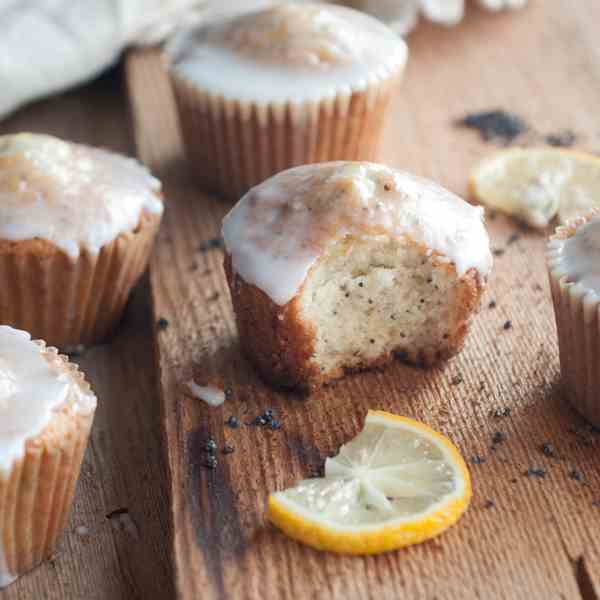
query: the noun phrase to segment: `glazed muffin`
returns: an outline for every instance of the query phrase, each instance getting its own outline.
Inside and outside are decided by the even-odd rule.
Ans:
[[[562,227],[558,227],[554,236],[550,239],[547,250],[547,263],[557,326],[562,382],[565,395],[576,409],[594,425],[600,426],[600,219],[600,212],[596,210],[584,216],[579,217]]]
[[[343,376],[347,372],[385,364],[396,355],[414,364],[429,366],[460,351],[492,265],[488,236],[483,223],[483,209],[472,206],[432,182],[373,163],[334,162],[300,167],[279,174],[248,192],[223,221],[223,233],[226,249],[225,265],[243,351],[264,377],[280,385],[311,389]]]
[[[130,291],[145,270],[163,210],[160,182],[135,160],[104,150],[67,142],[46,135],[19,134],[0,136],[0,322],[29,331],[32,335],[64,350],[102,340],[113,330],[121,315]]]
[[[374,160],[387,107],[404,71],[407,55],[406,45],[392,30],[374,18],[348,8],[307,3],[298,5],[284,4],[210,24],[180,35],[167,47],[166,55],[179,111],[183,138],[194,170],[206,187],[237,199],[252,186],[289,167],[328,160]]]
[[[75,365],[40,341],[32,341],[28,333],[6,326],[0,326],[0,588],[4,587],[51,555],[67,522],[78,477],[96,406],[96,397]]]

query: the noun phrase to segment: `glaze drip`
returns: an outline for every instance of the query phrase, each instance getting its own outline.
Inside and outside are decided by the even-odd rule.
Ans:
[[[135,160],[104,150],[67,142],[45,135],[23,133],[14,135],[0,136],[0,239],[16,241],[40,238],[53,243],[75,261],[83,247],[95,255],[120,234],[137,228],[143,210],[160,215],[163,210],[159,181],[151,175],[147,169]]]
[[[407,56],[407,48],[402,39],[386,26],[370,16],[344,7],[304,4],[300,5],[278,5],[272,8],[220,21],[177,36],[167,48],[174,73],[216,96],[246,100],[271,102],[291,100],[298,101],[316,99],[365,88],[371,83],[385,79],[403,70]]]
[[[573,234],[565,239],[555,239],[550,242],[550,268],[556,272],[559,278],[564,277],[566,282],[572,284],[578,284],[585,290],[600,296],[600,216],[596,216],[578,227]]]
[[[279,174],[249,191],[223,220],[223,237],[235,271],[247,282],[255,285],[268,294],[275,303],[283,306],[296,295],[313,264],[328,247],[346,236],[406,236],[439,254],[439,259],[453,263],[459,277],[474,267],[484,278],[490,273],[492,262],[488,236],[483,223],[483,208],[472,206],[434,183],[407,173],[370,163],[334,162],[295,168]]]
[[[91,391],[81,386],[54,351],[45,348],[43,344],[31,340],[28,333],[5,326],[0,326],[0,478],[9,475],[13,464],[23,456],[26,443],[45,429],[50,422],[54,411],[66,406],[74,411],[88,414],[95,409],[96,399]]]

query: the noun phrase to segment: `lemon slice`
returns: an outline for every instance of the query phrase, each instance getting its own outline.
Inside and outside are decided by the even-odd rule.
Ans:
[[[470,477],[465,463],[455,446],[446,438],[420,422],[381,411],[369,411],[364,428],[360,434],[341,448],[338,455],[325,461],[325,477],[304,480],[294,487],[269,496],[269,519],[287,535],[314,548],[348,554],[375,554],[418,543],[440,534],[456,522],[468,506],[471,496]]]
[[[482,203],[517,217],[534,227],[545,227],[558,213],[561,224],[600,205],[600,158],[576,151],[553,148],[514,148],[499,152],[483,160],[475,169],[470,178],[470,188],[474,197]]]

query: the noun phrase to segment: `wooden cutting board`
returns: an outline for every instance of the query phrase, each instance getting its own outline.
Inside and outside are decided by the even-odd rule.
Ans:
[[[131,53],[126,68],[139,156],[164,179],[168,209],[150,272],[155,317],[169,320],[156,334],[161,381],[165,444],[169,463],[176,587],[183,599],[414,598],[596,598],[600,590],[600,452],[600,436],[589,429],[561,398],[555,330],[543,256],[546,233],[525,231],[500,215],[488,221],[497,259],[484,303],[463,353],[443,367],[425,371],[396,363],[384,371],[353,376],[306,399],[266,388],[240,354],[219,248],[206,250],[206,241],[219,235],[221,218],[231,206],[198,190],[184,159],[171,92],[156,52]],[[543,144],[545,135],[569,128],[577,134],[579,146],[592,150],[600,148],[600,4],[592,0],[532,1],[529,8],[516,14],[490,15],[470,6],[467,22],[451,30],[423,24],[410,38],[411,62],[386,132],[381,161],[430,177],[464,195],[469,170],[478,159],[495,148],[472,132],[455,127],[454,120],[472,111],[502,108],[522,116],[532,127],[522,142]],[[470,460],[475,492],[471,509],[456,527],[432,542],[379,557],[353,558],[320,553],[285,538],[264,520],[267,495],[319,470],[325,458],[360,430],[367,408],[383,409],[421,419],[451,437]],[[220,378],[234,392],[223,408],[211,409],[186,394],[184,383],[192,378]],[[274,409],[283,422],[282,430],[272,431],[245,425],[233,430],[224,424],[230,414],[247,423],[268,408]],[[234,446],[235,453],[220,457],[216,471],[203,467],[207,437]],[[555,457],[546,456],[540,448],[545,443],[553,445]],[[544,477],[525,476],[529,468],[543,469]],[[491,443],[496,431],[507,438],[501,443]]]

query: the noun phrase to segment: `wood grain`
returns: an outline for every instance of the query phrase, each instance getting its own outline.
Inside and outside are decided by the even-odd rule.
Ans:
[[[410,598],[597,598],[600,591],[600,508],[592,503],[600,498],[600,440],[561,398],[555,331],[543,257],[545,234],[522,230],[499,215],[488,223],[498,258],[486,299],[463,353],[444,367],[423,372],[397,363],[385,371],[353,376],[306,399],[276,392],[263,385],[240,355],[219,250],[199,252],[200,243],[219,234],[220,219],[230,206],[199,191],[184,160],[171,91],[156,53],[145,52],[129,55],[127,71],[138,153],[165,180],[168,211],[150,273],[155,316],[168,319],[169,327],[157,334],[164,427],[168,447],[176,580],[179,597],[187,599]],[[535,3],[521,13],[492,16],[470,7],[468,20],[457,29],[446,30],[424,24],[410,39],[411,56],[408,73],[387,128],[381,160],[435,179],[464,195],[469,170],[476,160],[493,149],[472,132],[454,127],[454,120],[469,112],[500,107],[524,116],[532,126],[524,142],[541,143],[545,134],[568,128],[578,133],[580,146],[594,150],[600,146],[597,108],[600,104],[600,5],[592,1],[551,0]],[[480,456],[484,462],[471,465],[475,491],[471,509],[458,525],[439,539],[406,550],[377,557],[349,558],[319,553],[289,540],[265,523],[265,503],[269,492],[289,485],[321,467],[324,458],[359,431],[367,408],[384,409],[418,418],[452,437],[467,458]],[[210,409],[186,394],[184,383],[194,375],[199,379],[219,379],[234,392],[222,409]],[[232,430],[223,423],[232,414],[247,422],[270,406],[275,409],[285,425],[280,432],[247,426]],[[221,457],[216,471],[203,468],[204,444],[209,436],[235,446],[235,454]],[[540,449],[543,443],[553,444],[557,458],[546,457]],[[544,468],[546,477],[526,477],[529,468]],[[504,443],[491,443],[497,430],[506,435]],[[583,472],[584,483],[569,477],[573,469]],[[510,416],[494,417],[495,409],[510,408]],[[461,375],[464,382],[453,386],[454,376]]]
[[[160,445],[159,416],[148,283],[144,281],[137,288],[115,338],[108,343],[91,348],[74,360],[79,363],[97,393],[99,403],[68,529],[54,558],[0,592],[1,600],[34,599],[55,600],[76,599],[102,600],[107,599],[167,598],[173,596],[173,583],[168,553],[168,534],[166,468]],[[72,140],[107,147],[130,155],[132,149],[129,124],[118,72],[113,72],[91,86],[27,107],[0,125],[0,133],[32,131],[58,135]]]

